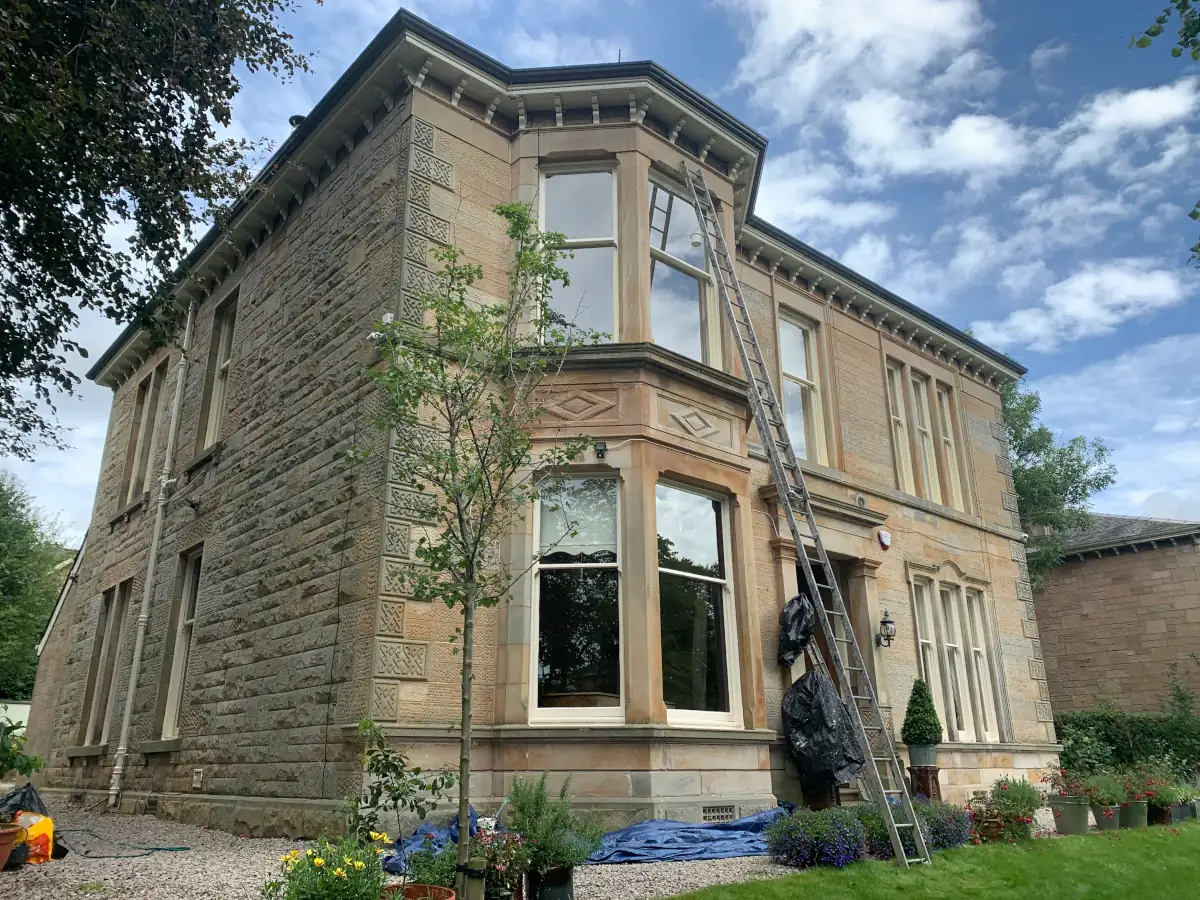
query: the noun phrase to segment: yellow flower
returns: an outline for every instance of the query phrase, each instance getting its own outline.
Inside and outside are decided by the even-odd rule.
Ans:
[[[354,860],[353,865],[355,869],[360,871],[365,868],[365,863],[361,860]]]
[[[305,853],[307,857],[312,857],[313,855],[313,851],[310,847],[309,849],[306,849]]]
[[[313,862],[314,866],[319,868],[323,866],[325,862],[323,858],[319,857],[314,857]]]
[[[352,865],[353,861],[352,857],[348,856],[343,856],[343,860],[346,865]]]
[[[289,854],[290,857],[293,861],[299,857],[299,849],[292,849]]]
[[[378,849],[376,851],[377,855],[382,855],[387,853],[388,852],[386,848],[376,848]]]
[[[286,854],[285,854],[280,857],[281,862],[287,862],[291,859],[290,855]]]
[[[389,836],[385,833],[373,831],[369,833],[370,837],[373,841],[387,841]]]
[[[339,867],[334,870],[334,876],[342,878],[346,878],[346,872],[341,868]]]

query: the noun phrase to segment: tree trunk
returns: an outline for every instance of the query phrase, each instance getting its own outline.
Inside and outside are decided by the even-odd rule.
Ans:
[[[458,820],[459,826],[459,838],[457,850],[456,890],[459,897],[465,897],[466,875],[464,870],[468,863],[470,852],[470,757],[472,742],[473,686],[473,647],[476,604],[473,594],[464,601],[464,613],[462,659],[460,748],[459,777],[460,782]]]

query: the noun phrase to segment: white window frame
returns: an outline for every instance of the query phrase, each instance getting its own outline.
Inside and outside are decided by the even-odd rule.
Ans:
[[[940,382],[935,382],[936,420],[938,427],[941,452],[945,468],[943,483],[948,489],[943,491],[947,504],[958,510],[966,511],[966,492],[962,477],[962,468],[959,461],[953,388]]]
[[[647,243],[651,260],[650,275],[648,279],[646,301],[649,306],[652,302],[654,263],[662,263],[696,280],[700,285],[700,327],[701,363],[710,367],[723,370],[724,358],[721,335],[721,321],[713,277],[707,268],[709,261],[705,258],[705,268],[699,268],[654,246],[650,234],[650,222],[647,220]],[[652,169],[649,173],[646,188],[651,220],[654,210],[651,186],[669,193],[677,199],[694,207],[691,201],[687,199],[686,189]],[[700,227],[704,227],[699,210],[695,210]],[[648,320],[653,323],[653,309],[649,308]]]
[[[539,170],[538,199],[538,215],[540,228],[546,229],[545,199],[547,178],[579,174],[606,172],[612,175],[612,237],[567,238],[562,246],[564,250],[611,248],[613,264],[612,293],[612,328],[610,342],[618,342],[620,332],[620,317],[619,246],[618,242],[619,222],[618,214],[619,170],[616,162],[599,162],[593,163],[561,164],[541,166]]]
[[[530,618],[531,622],[529,712],[529,724],[624,724],[626,702],[624,629],[623,520],[621,481],[616,474],[581,472],[570,476],[574,479],[606,479],[616,482],[616,510],[617,560],[613,563],[542,564],[540,543],[542,502],[539,498],[534,504],[532,519],[534,554],[534,563],[530,570],[532,583]],[[614,707],[540,707],[538,700],[539,677],[540,621],[540,575],[542,570],[608,568],[617,571],[617,596],[618,614],[620,703]]]
[[[125,621],[128,614],[133,582],[127,579],[111,590],[111,600],[105,591],[96,628],[103,628],[98,665],[95,669],[90,708],[83,742],[85,746],[105,745],[109,738],[109,727],[116,700],[119,669],[125,638]]]
[[[898,489],[907,494],[916,495],[910,437],[906,412],[905,367],[899,362],[887,359],[885,369],[885,386],[888,403]]]
[[[239,292],[236,288],[215,308],[212,340],[214,352],[210,352],[210,362],[215,368],[205,386],[207,394],[200,452],[212,447],[219,440],[224,416],[228,377],[230,372],[239,298]]]
[[[814,324],[793,315],[781,315],[778,340],[779,369],[782,383],[791,382],[799,386],[802,392],[807,392],[811,415],[805,418],[807,429],[805,437],[806,448],[816,452],[804,459],[822,465],[827,464],[825,433],[820,373],[820,355],[818,343],[819,328]],[[809,371],[803,375],[786,371],[783,363],[784,323],[800,330],[804,347],[804,355]],[[786,396],[786,384],[782,384],[780,400],[786,417],[787,413]]]
[[[921,477],[920,488],[924,497],[932,502],[942,504],[943,500],[938,468],[937,454],[937,444],[934,438],[930,398],[931,378],[915,370],[910,370],[909,384],[912,392],[913,426],[913,435],[916,445],[915,449]]]
[[[1000,657],[994,635],[994,614],[988,602],[985,584],[977,579],[966,577],[951,562],[939,567],[909,562],[909,579],[919,673],[930,687],[946,741],[973,744],[998,743],[1011,731],[1007,723],[1001,671],[997,668]],[[952,694],[961,709],[962,728],[950,713]],[[949,618],[943,593],[949,595]],[[958,692],[954,693],[954,677],[958,683]]]
[[[188,552],[183,558],[183,575],[177,626],[172,651],[171,673],[164,708],[161,736],[164,740],[175,738],[179,733],[179,717],[192,646],[200,581],[203,569],[203,547]]]
[[[655,591],[658,591],[658,573],[664,573],[722,585],[722,608],[725,636],[725,659],[729,712],[723,712],[667,709],[667,725],[680,727],[741,728],[743,724],[737,619],[734,608],[736,599],[732,574],[734,558],[732,552],[730,503],[728,497],[692,486],[660,478],[656,483],[719,502],[722,531],[721,549],[726,577],[722,579],[660,567],[655,552]],[[653,527],[657,536],[657,499],[654,507],[656,512]],[[661,632],[661,620],[657,625]]]

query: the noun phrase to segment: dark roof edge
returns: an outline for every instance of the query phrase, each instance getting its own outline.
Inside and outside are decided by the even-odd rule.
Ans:
[[[1158,531],[1105,540],[1079,543],[1074,545],[1064,541],[1062,551],[1064,557],[1144,544],[1189,538],[1200,538],[1200,523],[1194,524],[1180,523],[1180,527]]]
[[[910,302],[756,215],[752,212],[746,222],[746,226],[763,232],[773,240],[817,261],[821,265],[837,275],[876,295],[930,326],[948,333],[965,346],[985,356],[995,364],[1023,376],[1028,370],[1022,364],[936,316]]]

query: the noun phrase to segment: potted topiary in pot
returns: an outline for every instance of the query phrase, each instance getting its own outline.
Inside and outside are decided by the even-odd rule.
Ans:
[[[921,766],[928,767],[937,765],[936,748],[942,738],[942,728],[928,685],[921,679],[917,679],[913,685],[901,733],[901,737],[908,749],[910,766],[915,767]]]
[[[1084,793],[1087,798],[1098,829],[1102,831],[1118,830],[1120,822],[1120,805],[1126,798],[1123,782],[1111,774],[1096,774],[1087,779],[1084,784]]]
[[[573,868],[585,862],[600,845],[603,829],[595,815],[578,813],[572,809],[569,793],[569,778],[563,785],[556,799],[549,797],[546,786],[547,772],[535,781],[515,777],[505,808],[505,825],[527,841],[530,885],[530,900],[573,900]]]

